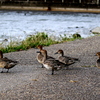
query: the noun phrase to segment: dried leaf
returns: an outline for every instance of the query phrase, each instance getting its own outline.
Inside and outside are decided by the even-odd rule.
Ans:
[[[37,81],[37,79],[32,79],[32,81]]]
[[[72,82],[73,83],[78,81],[71,80],[68,82]]]

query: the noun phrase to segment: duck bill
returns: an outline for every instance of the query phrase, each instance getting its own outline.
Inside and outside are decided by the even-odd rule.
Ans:
[[[58,52],[57,52],[53,54],[58,54]]]
[[[38,53],[42,53],[39,51],[35,52]]]
[[[98,56],[96,53],[94,56]]]
[[[34,49],[39,49],[36,47],[34,47]]]

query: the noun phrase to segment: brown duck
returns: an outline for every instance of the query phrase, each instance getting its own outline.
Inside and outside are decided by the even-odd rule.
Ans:
[[[19,62],[15,61],[14,61],[5,57],[4,59],[3,57],[3,53],[4,52],[0,51],[0,68],[2,68],[1,74],[2,72],[3,74],[3,69],[7,69],[7,73],[9,70],[10,69],[12,68]]]
[[[96,55],[97,56],[99,57],[96,62],[96,65],[99,69],[100,67],[100,52],[97,52]]]
[[[58,50],[55,54],[59,54],[58,60],[63,63],[65,64],[69,64],[75,62],[75,61],[79,61],[79,59],[78,58],[74,58],[70,57],[64,55],[64,53],[62,49]]]
[[[57,60],[53,58],[54,59],[49,59],[47,53],[47,51],[45,50],[41,50],[36,52],[38,53],[42,52],[41,53],[43,56],[42,63],[45,68],[52,71],[51,75],[52,74],[53,75],[55,70],[59,70],[63,67],[61,66],[66,66]]]
[[[40,52],[37,53],[37,57],[36,57],[38,62],[41,64],[42,64],[42,69],[44,67],[42,63],[43,57],[42,53]],[[43,50],[44,50],[42,45],[38,45],[37,47],[40,51]],[[55,59],[53,57],[49,56],[46,57],[49,59]]]

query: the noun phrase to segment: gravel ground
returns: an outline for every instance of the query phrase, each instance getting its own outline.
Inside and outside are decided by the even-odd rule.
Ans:
[[[48,51],[48,55],[52,56],[56,58],[58,56],[53,54],[59,49],[63,49],[65,53],[65,55],[73,57],[76,57],[80,59],[80,62],[78,62],[70,66],[70,69],[68,70],[63,69],[59,71],[56,71],[54,75],[50,75],[51,72],[46,70],[45,68],[41,68],[41,65],[37,62],[36,57],[36,51],[38,50],[33,48],[26,51],[15,52],[9,53],[4,54],[4,56],[9,58],[14,59],[19,61],[19,64],[12,68],[9,73],[1,73],[0,76],[0,100],[100,100],[100,69],[96,67],[95,66],[96,60],[99,58],[95,56],[96,52],[100,52],[100,36],[96,36],[88,38],[85,39],[62,43],[60,44],[52,45],[48,47],[43,47]]]

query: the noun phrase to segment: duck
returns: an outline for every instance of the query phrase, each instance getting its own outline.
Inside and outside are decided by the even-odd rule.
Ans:
[[[79,61],[79,59],[78,58],[74,58],[70,57],[64,55],[64,51],[61,49],[60,49],[54,54],[59,54],[58,59],[59,61],[65,64],[70,64],[76,62],[74,61]]]
[[[3,69],[7,69],[6,73],[7,72],[8,74],[9,70],[10,69],[14,67],[14,66],[18,64],[18,61],[16,61],[9,59],[6,57],[3,58],[3,53],[4,52],[0,51],[0,68],[2,68],[1,74],[2,72],[3,74]]]
[[[41,52],[39,52],[37,53],[37,57],[36,57],[38,62],[41,64],[42,64],[42,68],[44,68],[43,64],[42,63],[43,56]],[[44,50],[42,45],[38,45],[37,47],[40,51],[43,50]],[[53,57],[49,56],[47,56],[47,58],[51,59],[55,59]]]
[[[41,53],[43,56],[42,63],[44,67],[48,70],[51,70],[52,71],[51,75],[55,74],[54,73],[54,71],[62,69],[62,65],[63,66],[65,65],[63,64],[57,60],[55,59],[49,59],[47,53],[47,51],[43,49],[39,51],[37,51],[37,53]]]
[[[100,68],[100,52],[97,52],[96,55],[97,57],[98,55],[99,59],[97,59],[96,63],[96,67]]]
[[[42,52],[38,52],[36,58],[39,63],[42,64],[42,68],[43,68],[42,59],[43,59],[43,55],[40,53]],[[39,45],[36,47],[40,50],[42,50],[42,45]]]

